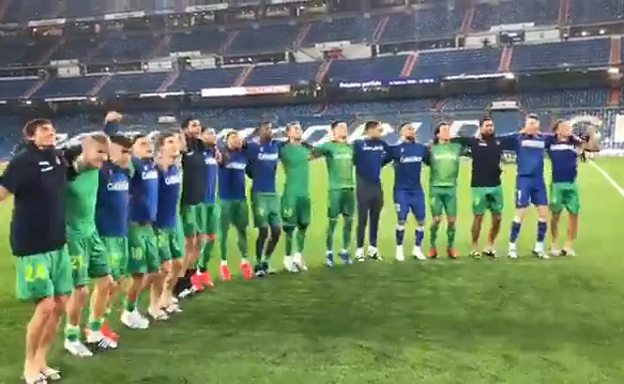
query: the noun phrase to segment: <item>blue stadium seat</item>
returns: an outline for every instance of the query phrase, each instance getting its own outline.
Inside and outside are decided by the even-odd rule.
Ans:
[[[91,60],[93,62],[112,61],[110,60],[123,61],[147,58],[155,47],[163,38],[162,36],[140,35],[141,36],[115,37],[111,37],[105,40],[104,44]]]
[[[372,38],[373,33],[379,22],[379,18],[374,17],[372,18],[344,18],[334,19],[330,21],[319,21],[311,23],[311,26],[301,45],[312,45],[319,43],[335,41],[370,42]]]
[[[242,68],[239,67],[235,68],[213,69],[190,71],[182,71],[174,83],[169,87],[168,91],[180,91],[197,92],[204,88],[210,88],[231,87],[242,72]]]
[[[327,74],[327,78],[331,80],[358,81],[380,80],[387,79],[398,79],[404,66],[407,57],[403,55],[380,57],[369,59],[345,60],[336,60],[332,62]]]
[[[3,21],[10,22],[19,22],[42,19],[50,19],[55,18],[57,9],[59,4],[57,0],[15,0],[10,2],[10,4],[5,14]]]
[[[364,102],[339,103],[330,105],[324,113],[328,115],[343,116],[368,116],[372,118],[378,115],[382,115],[393,114],[391,115],[408,114],[423,111],[429,111],[434,107],[435,99],[407,99],[405,100],[392,100]]]
[[[552,25],[557,24],[559,13],[559,2],[548,0],[506,0],[497,5],[489,4],[485,3],[476,5],[475,14],[472,21],[472,30],[478,31],[487,30],[492,26],[504,24],[529,23],[533,22],[537,25]]]
[[[131,93],[143,93],[156,92],[163,83],[169,74],[166,72],[161,72],[157,73],[131,74],[113,76],[104,86],[99,93],[102,96],[109,97],[116,94]]]
[[[610,39],[601,38],[601,39],[580,40],[557,43],[551,43],[535,45],[516,45],[514,48],[511,63],[511,70],[548,69],[599,66],[605,66],[609,64],[610,56]]]
[[[594,0],[590,1],[584,0],[570,0],[570,19],[572,24],[579,24],[594,23],[608,21],[624,21],[624,2],[621,0]]]
[[[266,52],[285,51],[287,47],[290,47],[302,28],[300,25],[267,25],[256,28],[247,28],[241,29],[236,37],[227,51],[232,53],[237,52],[243,53],[256,52]]]
[[[83,60],[93,48],[97,46],[100,40],[94,39],[86,39],[67,39],[62,45],[57,48],[50,58],[50,60],[56,61],[65,60]]]
[[[87,96],[89,91],[93,88],[96,83],[102,77],[98,76],[90,76],[86,77],[80,76],[81,77],[58,78],[49,78],[33,96],[33,98],[65,97],[76,96]]]
[[[189,52],[193,51],[208,52],[218,52],[220,48],[227,39],[229,35],[229,31],[223,32],[216,30],[209,30],[205,31],[197,31],[186,33],[179,33],[171,34],[171,39],[169,45],[169,52]]]
[[[609,93],[608,89],[598,88],[590,88],[592,89],[549,91],[543,91],[531,93],[522,93],[518,95],[519,101],[524,108],[531,109],[537,109],[550,107],[553,108],[573,108],[578,106],[591,107],[603,107],[607,104]]]
[[[286,64],[261,65],[254,68],[245,81],[244,85],[251,86],[274,85],[289,84],[287,85],[305,84],[314,79],[317,72],[320,66],[320,62],[308,62],[310,63]]]
[[[39,81],[35,79],[19,80],[13,80],[7,79],[0,82],[0,100],[15,99],[19,98],[34,85]]]
[[[449,111],[458,111],[467,110],[482,111],[491,106],[492,101],[505,100],[513,100],[516,98],[510,97],[506,97],[500,94],[462,94],[456,96],[450,97],[444,100],[441,107],[442,112]]]
[[[3,67],[13,65],[20,64],[20,59],[24,52],[24,45],[19,43],[11,43],[7,44],[0,45],[0,67]]]
[[[431,9],[418,11],[413,14],[396,14],[391,16],[380,38],[380,42],[389,42],[408,41],[418,39],[449,36],[454,35],[459,29],[461,25],[464,13],[462,9],[457,9],[450,11],[445,7],[438,7]]]
[[[446,51],[420,52],[414,68],[412,70],[411,77],[420,78],[425,78],[450,75],[473,74],[484,74],[497,72],[499,67],[502,50],[498,48],[485,48],[481,49],[452,50]]]
[[[68,17],[85,17],[97,15],[101,15],[107,13],[108,8],[107,3],[100,0],[65,0],[66,4],[65,12]]]

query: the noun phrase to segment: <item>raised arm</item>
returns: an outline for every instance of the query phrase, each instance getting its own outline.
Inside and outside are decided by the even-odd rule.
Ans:
[[[518,148],[518,143],[519,133],[512,133],[503,135],[496,137],[500,143],[500,145],[503,150],[516,151]]]
[[[460,145],[465,148],[468,147],[470,147],[472,142],[474,138],[465,137],[461,136],[457,136],[450,139],[451,143],[455,143]]]
[[[106,114],[105,118],[105,122],[104,131],[109,137],[119,132],[121,127],[120,123],[122,118],[122,115],[114,111],[111,111]]]

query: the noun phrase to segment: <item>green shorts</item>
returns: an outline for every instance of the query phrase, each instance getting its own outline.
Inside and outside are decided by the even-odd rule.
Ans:
[[[284,227],[306,227],[310,224],[311,218],[311,201],[309,196],[293,196],[283,195],[281,201],[281,214]]]
[[[447,217],[456,217],[457,213],[456,187],[430,187],[430,205],[432,217],[437,217],[442,216],[443,213],[446,213]]]
[[[173,227],[174,228],[166,228],[162,229],[154,228],[154,232],[157,239],[158,253],[159,259],[161,263],[174,259],[181,259],[184,255],[183,244],[181,248],[179,241],[179,234],[177,228]]]
[[[179,247],[183,250],[185,249],[185,239],[183,226],[181,217],[179,215],[176,220],[176,225],[175,229],[176,235],[176,240]]]
[[[185,236],[190,237],[198,235],[203,233],[202,223],[204,204],[196,204],[188,206],[183,205],[181,209],[181,215],[183,228]]]
[[[54,251],[17,258],[16,273],[16,294],[19,299],[28,300],[36,300],[54,296],[70,295],[73,289],[73,282],[71,265],[66,245],[62,248]]]
[[[494,214],[501,214],[503,209],[503,193],[501,185],[494,187],[472,187],[472,210],[474,215],[484,215],[487,209]]]
[[[159,271],[161,266],[157,245],[157,240],[151,225],[139,225],[131,222],[129,231],[128,242],[130,251],[129,256],[128,269],[128,273],[133,274],[155,273]]]
[[[342,189],[333,189],[329,190],[328,199],[328,219],[337,219],[340,214],[347,217],[353,217],[355,213],[355,192],[353,188],[346,188]]]
[[[79,287],[86,286],[89,282],[89,278],[97,278],[110,275],[111,271],[108,261],[108,256],[105,248],[98,234],[94,233],[87,236],[68,235],[67,243],[70,260],[72,267],[72,274],[74,287]]]
[[[216,234],[216,226],[217,212],[215,204],[203,203],[201,211],[201,234],[214,235]]]
[[[562,212],[564,208],[572,215],[578,215],[580,208],[578,189],[576,183],[567,183],[563,182],[561,183],[555,183],[551,184],[550,193],[551,194],[550,201],[550,208],[551,212],[558,214]]]
[[[254,222],[254,226],[258,228],[270,226],[281,226],[281,220],[279,199],[277,194],[269,193],[253,193],[251,199]]]
[[[248,205],[246,200],[220,200],[220,219],[222,234],[224,237],[231,224],[238,228],[243,228],[247,226],[249,218]]]
[[[102,242],[107,253],[112,277],[116,281],[125,276],[126,276],[127,272],[129,258],[128,237],[101,237]]]

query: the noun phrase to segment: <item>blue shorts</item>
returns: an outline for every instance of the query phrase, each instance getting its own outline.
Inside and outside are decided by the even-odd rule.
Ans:
[[[516,180],[515,201],[516,208],[525,208],[531,203],[536,206],[544,206],[548,205],[547,193],[545,183],[543,177],[530,177],[518,176]]]
[[[406,222],[410,210],[413,214],[418,222],[424,222],[426,214],[424,193],[422,189],[414,189],[410,190],[400,189],[394,189],[394,201],[398,219],[399,222]]]

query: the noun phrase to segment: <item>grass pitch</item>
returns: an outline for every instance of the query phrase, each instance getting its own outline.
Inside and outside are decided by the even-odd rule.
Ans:
[[[394,237],[395,217],[392,200],[392,170],[384,170],[385,204],[380,233],[380,248],[386,259],[382,262],[369,262],[330,270],[323,267],[326,200],[326,173],[324,163],[316,162],[312,171],[313,223],[308,233],[306,258],[311,270],[301,275],[281,274],[244,283],[238,274],[230,283],[217,282],[215,290],[183,303],[184,313],[146,331],[121,330],[120,350],[82,361],[64,354],[58,341],[53,347],[50,364],[61,369],[66,383],[151,383],[288,383],[309,384],[332,383],[520,383],[624,383],[624,327],[623,249],[620,242],[624,233],[624,199],[591,164],[580,164],[579,185],[582,209],[576,258],[542,261],[529,256],[535,237],[535,215],[527,216],[519,241],[520,261],[505,259],[475,261],[468,259],[470,216],[469,162],[463,163],[459,184],[459,225],[456,245],[462,256],[458,261],[441,260],[420,262],[410,260],[400,264],[394,261]],[[8,245],[10,202],[0,206],[1,249],[0,324],[0,383],[17,383],[22,370],[24,326],[33,308],[14,299],[14,261]],[[505,253],[513,206],[514,166],[506,166],[504,177],[506,196],[504,222],[497,246],[500,256]],[[619,184],[624,186],[624,159],[604,159],[597,162]],[[406,251],[411,250],[414,226],[412,221],[406,231]],[[232,231],[230,260],[233,271],[238,263]],[[272,263],[281,268],[283,241]],[[218,257],[214,257],[212,274],[215,279]],[[444,227],[439,237],[440,248],[445,240]],[[340,224],[336,234],[336,246],[340,238]],[[255,235],[250,231],[250,247]]]

